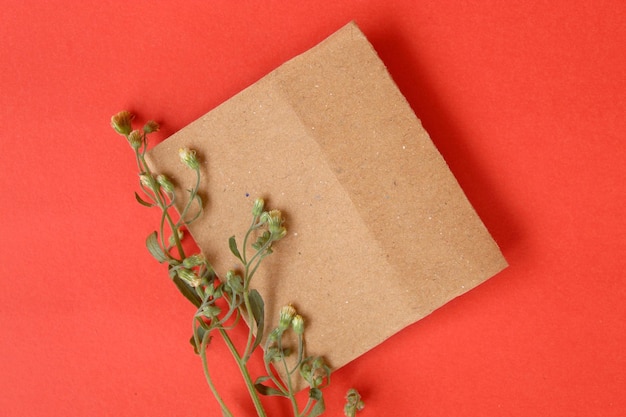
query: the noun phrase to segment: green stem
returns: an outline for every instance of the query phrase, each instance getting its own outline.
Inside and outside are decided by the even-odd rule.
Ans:
[[[306,416],[310,411],[310,409],[314,403],[313,399],[309,397],[301,415],[304,416]]]
[[[242,262],[247,265],[247,258],[246,254],[247,250],[247,244],[249,237],[252,232],[258,228],[256,224],[257,220],[258,220],[258,216],[253,216],[252,222],[248,230],[245,235],[243,242],[242,249]]]
[[[293,369],[289,371],[288,369],[288,372],[290,375],[297,371],[302,361],[304,353],[304,347],[303,336],[302,334],[298,334],[298,358],[295,365]]]
[[[207,342],[210,335],[208,330],[203,336],[200,348],[200,354],[202,361],[205,377],[210,388],[214,396],[220,405],[224,415],[227,417],[234,417],[219,394],[215,385],[214,384],[209,372],[208,365],[208,361],[206,355]],[[196,338],[196,344],[197,342],[197,336]],[[194,333],[195,335],[195,328]]]
[[[157,204],[162,211],[165,217],[172,232],[176,245],[181,260],[186,258],[186,256],[179,237],[177,228],[168,211],[168,206],[159,193],[155,191],[155,199]],[[153,178],[153,175],[148,165],[145,160],[144,154],[136,151],[136,158],[141,171],[144,171]],[[161,230],[161,237],[163,240],[163,230]],[[164,246],[164,250],[168,247]]]
[[[278,378],[275,374],[271,367],[271,358],[265,355],[264,356],[264,365],[266,370],[267,376],[269,376],[272,381],[283,394],[287,395],[287,389],[284,385],[283,381]],[[270,346],[270,337],[268,337],[265,342],[264,349],[265,353],[269,352]],[[282,337],[281,333],[278,337]]]
[[[249,288],[252,277],[256,271],[264,257],[262,254],[259,258],[260,253],[265,252],[271,246],[272,240],[270,239],[252,257],[249,262],[247,260],[244,254],[242,261],[244,268],[244,286],[243,295],[245,308],[248,315],[249,332],[247,342],[244,351],[244,364],[248,360],[252,353],[253,339],[253,327],[256,323],[252,311],[249,299]],[[256,264],[250,272],[250,267],[257,257],[259,257]],[[244,242],[244,251],[245,251],[248,235],[247,233]],[[248,233],[252,230],[254,226],[256,218],[253,221]],[[257,329],[257,337],[258,335],[258,327]]]
[[[185,224],[187,223],[185,219],[186,216],[189,209],[196,197],[197,191],[199,189],[200,181],[200,177],[199,168],[195,168],[196,180],[196,186],[191,189],[190,194],[189,200],[186,205],[181,214],[180,217],[182,223]]]
[[[294,417],[300,417],[298,406],[293,390],[292,382],[291,377],[291,373],[287,364],[284,353],[282,345],[282,335],[277,342],[279,351],[281,352],[281,361],[285,370],[286,383],[288,394],[289,399],[291,403],[293,409]]]
[[[251,280],[254,274],[260,265],[261,261],[267,256],[267,251],[274,241],[270,238],[252,257],[249,262],[245,262],[245,275],[244,286],[245,290],[247,290],[249,286]],[[252,269],[250,272],[250,266],[256,261],[257,261],[256,265]]]
[[[244,289],[243,295],[245,308],[247,312],[248,316],[248,322],[249,330],[246,345],[244,350],[243,359],[246,364],[252,353],[251,349],[253,342],[253,328],[256,324],[252,311],[249,299],[249,293],[247,289]],[[257,336],[258,334],[258,328],[257,330]]]
[[[247,368],[241,358],[228,334],[223,328],[218,328],[219,331],[223,339],[227,345],[238,366],[246,384],[250,396],[253,402],[258,415],[258,417],[268,417],[260,400],[260,399]]]

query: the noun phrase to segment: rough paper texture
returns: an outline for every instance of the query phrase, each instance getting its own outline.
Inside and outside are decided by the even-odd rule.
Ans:
[[[177,152],[180,147],[196,148],[202,162],[202,189],[207,202],[204,216],[190,227],[192,235],[219,273],[237,265],[228,248],[228,238],[235,233],[240,240],[249,224],[252,202],[257,195],[265,198],[269,206],[283,210],[289,235],[277,245],[253,283],[265,298],[268,326],[275,326],[280,307],[291,302],[306,319],[308,353],[324,355],[334,368],[340,367],[452,299],[473,288],[506,267],[506,261],[461,190],[447,166],[369,42],[353,22],[307,52],[292,59],[250,87],[175,134],[150,152],[149,158],[156,172],[168,174],[182,185],[193,183],[190,171],[179,163]]]

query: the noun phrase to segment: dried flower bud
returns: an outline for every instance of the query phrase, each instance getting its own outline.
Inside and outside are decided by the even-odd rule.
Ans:
[[[140,148],[142,144],[143,140],[141,132],[138,130],[134,130],[132,131],[131,131],[127,138],[129,143],[132,148],[136,150]]]
[[[172,194],[174,193],[174,186],[171,182],[165,175],[161,174],[159,174],[156,179],[158,183],[167,193]]]
[[[207,305],[202,309],[202,313],[205,317],[210,318],[216,317],[221,313],[221,309],[217,306],[213,305]]]
[[[227,284],[234,292],[238,293],[242,293],[244,290],[243,284],[243,280],[240,275],[236,274],[233,270],[229,270],[226,274],[226,275],[225,279]]]
[[[189,269],[183,268],[177,270],[177,274],[179,278],[180,278],[191,286],[195,288],[201,284],[201,280],[196,273]]]
[[[188,257],[183,260],[183,266],[186,268],[192,268],[196,266],[201,265],[205,260],[204,256],[201,254],[196,254]]]
[[[111,125],[113,129],[117,132],[122,135],[127,136],[131,133],[132,128],[131,126],[131,122],[134,117],[130,112],[126,111],[122,111],[111,117]]]
[[[287,231],[285,227],[280,227],[277,231],[272,234],[272,239],[275,240],[279,240],[285,237],[287,233]]]
[[[150,120],[144,125],[143,130],[146,133],[152,133],[158,131],[160,128],[159,124],[156,122],[152,120]]]
[[[351,388],[347,393],[346,398],[346,403],[344,408],[344,412],[345,416],[350,417],[355,417],[357,412],[362,410],[366,406],[362,400],[360,395],[356,389]]]
[[[263,211],[264,205],[264,200],[261,198],[257,198],[254,202],[254,203],[252,211],[253,216],[256,217],[260,216]]]
[[[282,213],[278,210],[275,209],[268,212],[264,212],[261,218],[261,221],[266,223],[269,231],[271,235],[272,240],[278,240],[282,238],[287,234],[286,229],[283,225],[284,220],[282,217]]]
[[[312,374],[313,371],[310,364],[306,361],[301,363],[299,370],[301,375],[307,382],[311,381],[313,375]]]
[[[300,335],[304,333],[304,321],[302,316],[298,314],[296,314],[293,318],[291,324],[293,329],[296,334]]]
[[[273,330],[268,337],[268,343],[271,343],[269,344],[276,342],[280,338],[282,333],[281,333],[280,329],[277,328]]]
[[[330,373],[330,368],[326,365],[321,357],[307,357],[300,365],[300,373],[302,376],[312,388],[316,388],[320,387],[323,383],[325,377],[329,377]]]
[[[188,148],[180,148],[179,151],[179,156],[182,162],[190,168],[195,170],[199,168],[199,165],[196,154],[196,151]]]
[[[315,357],[312,363],[313,369],[320,369],[326,366],[323,358],[321,357]]]
[[[157,184],[155,180],[151,175],[146,173],[143,173],[139,175],[139,176],[141,184],[150,189],[154,191],[156,190],[157,186]]]
[[[291,324],[292,320],[296,314],[295,308],[292,305],[288,305],[281,308],[279,316],[279,328],[282,330],[286,330]]]

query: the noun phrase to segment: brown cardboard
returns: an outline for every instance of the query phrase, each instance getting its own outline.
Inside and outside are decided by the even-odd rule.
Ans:
[[[507,265],[498,248],[469,203],[449,169],[367,39],[352,22],[315,47],[289,61],[151,150],[149,159],[156,172],[168,174],[182,185],[192,183],[191,171],[180,164],[177,150],[182,147],[196,148],[202,162],[202,187],[206,202],[205,215],[190,227],[194,238],[220,274],[237,265],[228,248],[228,238],[235,233],[240,241],[249,224],[252,202],[257,195],[265,198],[268,206],[283,210],[289,235],[275,246],[275,253],[268,258],[252,284],[265,297],[268,325],[274,328],[280,307],[291,302],[306,319],[308,353],[324,355],[334,368],[340,367],[434,310],[501,271]]]

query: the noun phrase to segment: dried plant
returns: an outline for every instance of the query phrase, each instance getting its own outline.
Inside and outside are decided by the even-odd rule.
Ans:
[[[203,202],[199,194],[200,178],[200,165],[195,151],[187,148],[178,150],[181,163],[195,172],[196,181],[187,191],[190,195],[181,211],[176,213],[176,189],[172,181],[164,175],[152,172],[145,159],[148,146],[148,135],[158,130],[160,125],[153,121],[147,122],[141,130],[132,128],[133,115],[125,110],[111,117],[111,125],[116,132],[125,137],[135,154],[139,175],[141,194],[135,193],[136,200],[142,205],[160,210],[159,228],[148,235],[146,242],[147,249],[158,262],[167,264],[169,276],[179,290],[197,309],[193,316],[191,344],[201,360],[206,380],[224,415],[228,417],[234,416],[219,392],[207,359],[213,335],[223,339],[240,371],[247,390],[259,417],[266,417],[267,413],[260,399],[261,395],[284,397],[290,402],[294,417],[316,417],[325,411],[322,389],[330,384],[330,369],[322,357],[306,356],[304,320],[290,304],[280,310],[278,327],[271,330],[265,340],[263,358],[266,373],[255,378],[251,375],[248,365],[254,351],[258,349],[265,334],[265,322],[264,301],[259,292],[251,286],[254,275],[265,258],[273,253],[274,245],[287,234],[282,213],[278,210],[267,210],[262,199],[256,199],[251,209],[251,222],[240,245],[234,236],[227,242],[233,255],[240,262],[240,268],[227,271],[222,276],[217,273],[202,253],[186,254],[182,242],[185,229],[203,214]],[[357,391],[351,388],[346,397],[345,416],[352,417],[364,406]],[[230,332],[237,326],[248,324],[248,336],[244,346],[235,346]],[[298,404],[296,397],[296,378],[302,378],[308,386],[308,399],[305,405]]]

